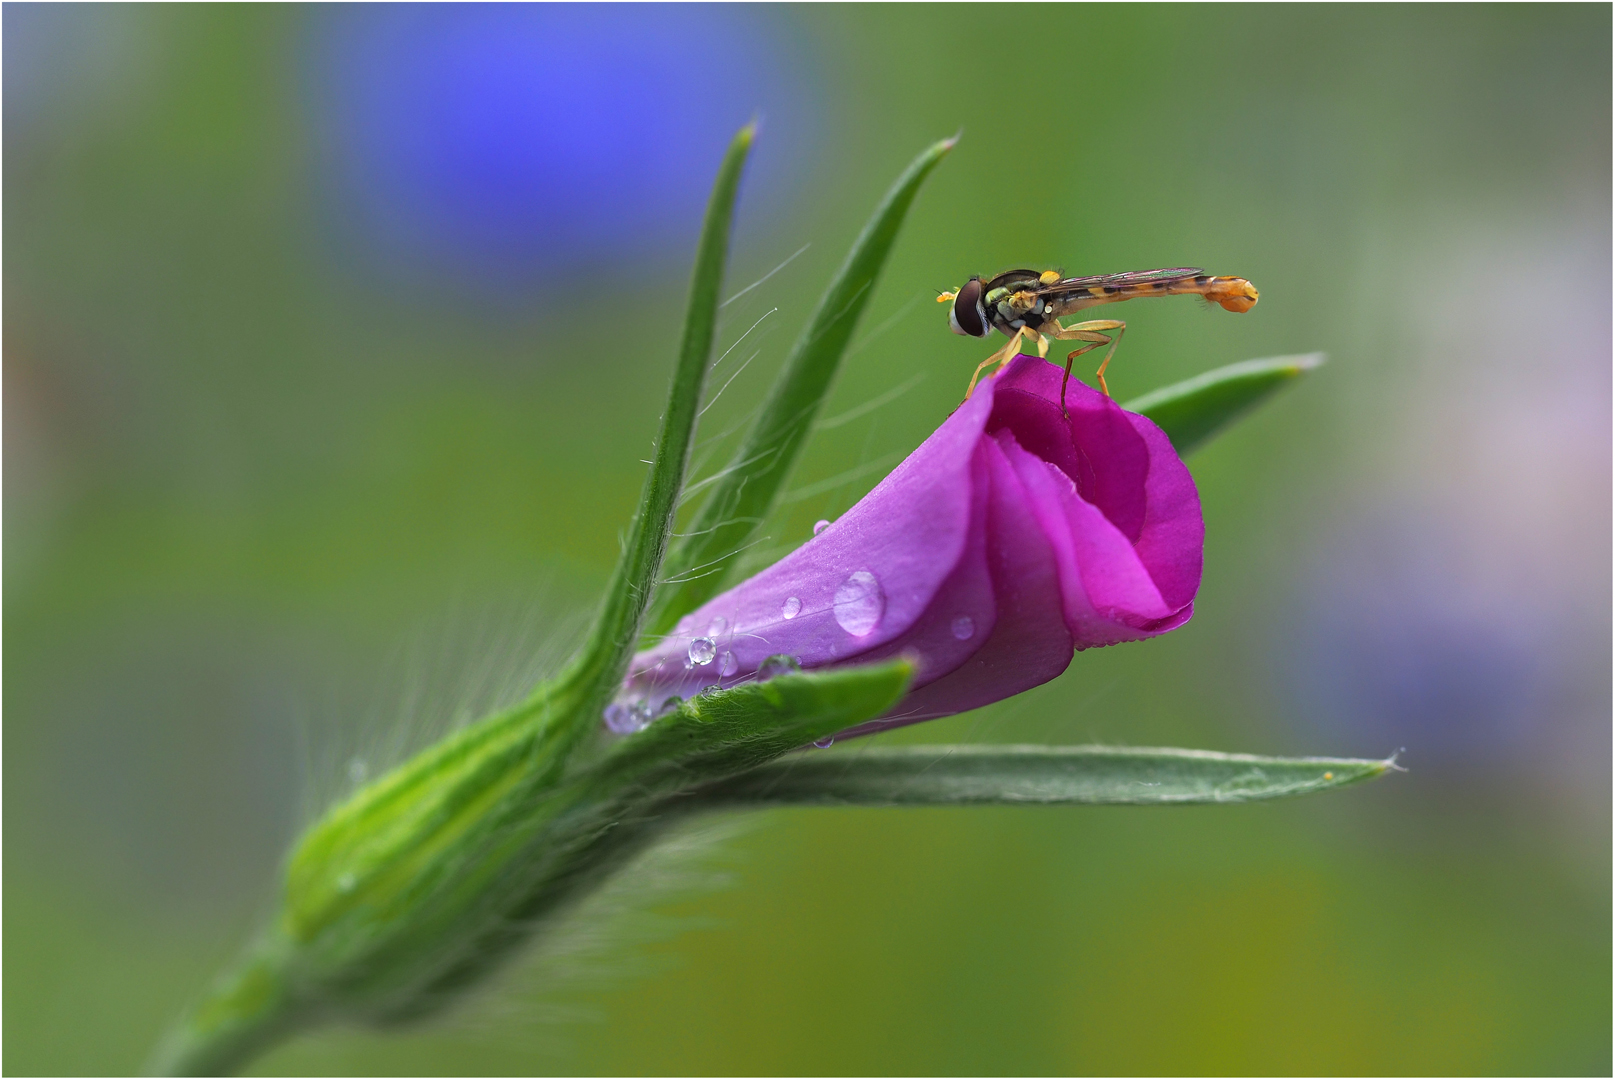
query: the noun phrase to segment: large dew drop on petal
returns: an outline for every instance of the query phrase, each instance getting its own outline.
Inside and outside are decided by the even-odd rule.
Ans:
[[[878,578],[867,570],[853,572],[835,591],[833,606],[835,619],[844,630],[856,637],[866,636],[876,629],[885,610],[886,599]]]

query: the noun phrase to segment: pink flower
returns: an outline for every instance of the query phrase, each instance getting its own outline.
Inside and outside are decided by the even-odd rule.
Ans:
[[[667,640],[635,657],[622,696],[606,715],[613,730],[629,731],[655,716],[666,700],[770,674],[782,655],[808,669],[909,655],[919,664],[911,691],[892,713],[841,734],[861,734],[976,708],[1046,682],[1065,670],[1077,650],[1153,637],[1186,623],[1200,582],[1204,527],[1194,482],[1162,430],[1076,381],[1066,391],[1069,418],[1061,418],[1061,367],[1021,354],[997,378],[988,380],[914,452],[859,503],[789,556],[686,616]]]

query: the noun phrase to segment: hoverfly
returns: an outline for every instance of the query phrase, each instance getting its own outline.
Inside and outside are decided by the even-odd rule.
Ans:
[[[1096,374],[1102,392],[1109,397],[1104,373],[1127,324],[1119,320],[1092,320],[1064,326],[1057,319],[1089,307],[1141,297],[1186,294],[1198,295],[1231,311],[1245,313],[1258,302],[1258,290],[1244,278],[1208,276],[1199,268],[1175,268],[1066,279],[1057,271],[1009,270],[986,281],[974,276],[958,291],[939,294],[938,303],[952,302],[949,321],[954,333],[985,338],[996,328],[1011,340],[976,368],[966,393],[967,400],[985,368],[994,363],[1006,365],[1018,352],[1023,339],[1036,342],[1039,356],[1047,356],[1049,339],[1081,341],[1087,343],[1068,355],[1061,393],[1062,405],[1074,358],[1107,344],[1108,348]]]

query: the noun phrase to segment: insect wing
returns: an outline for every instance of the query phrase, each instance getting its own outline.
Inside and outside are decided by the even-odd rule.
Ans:
[[[1203,268],[1183,267],[1063,279],[1039,291],[1046,296],[1055,296],[1078,292],[1085,292],[1093,288],[1117,288],[1154,282],[1169,282],[1205,275]]]

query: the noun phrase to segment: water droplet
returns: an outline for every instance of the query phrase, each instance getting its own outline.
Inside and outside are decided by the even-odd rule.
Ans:
[[[715,639],[722,635],[728,627],[728,622],[726,618],[721,616],[717,616],[711,620],[708,629],[707,636]]]
[[[828,736],[814,741],[812,745],[821,749],[826,749],[832,746],[835,740],[834,736]]]
[[[952,633],[955,638],[962,641],[970,639],[973,635],[975,630],[973,619],[968,615],[961,615],[953,619],[951,626]]]
[[[629,734],[639,730],[643,727],[647,718],[642,715],[639,707],[631,703],[617,702],[610,705],[604,710],[603,717],[608,729],[617,734]]]
[[[698,637],[691,641],[688,648],[688,656],[691,666],[704,666],[711,663],[716,655],[716,648],[714,643],[710,638]]]
[[[351,872],[347,872],[338,877],[337,886],[340,892],[345,893],[351,892],[356,885],[356,875]]]
[[[814,523],[813,530],[813,535],[817,536],[823,532],[832,523],[828,520],[822,519]]]
[[[724,688],[719,684],[711,684],[702,688],[700,692],[701,696],[709,696],[721,692]]]
[[[834,614],[837,622],[846,632],[856,637],[863,637],[874,631],[884,613],[886,600],[878,579],[874,574],[866,570],[859,570],[850,575],[836,591],[834,598]]]
[[[732,651],[725,650],[719,657],[719,676],[727,677],[733,675],[739,666],[737,659]]]
[[[350,781],[355,784],[363,784],[368,776],[368,766],[364,759],[354,756],[347,765],[347,774]]]
[[[800,661],[796,657],[785,654],[776,654],[765,658],[759,666],[758,673],[758,678],[764,680],[782,675],[800,672],[801,668]]]
[[[788,620],[796,617],[802,611],[802,602],[795,596],[786,598],[782,606],[782,614],[783,618]]]

